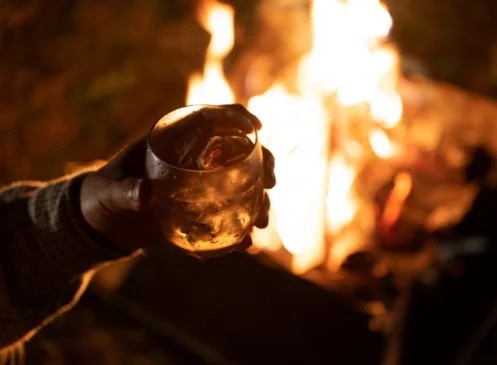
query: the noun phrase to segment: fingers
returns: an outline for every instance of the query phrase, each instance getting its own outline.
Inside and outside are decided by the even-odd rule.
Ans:
[[[260,211],[259,215],[254,224],[255,226],[259,228],[266,228],[269,222],[269,218],[270,200],[267,194],[268,193],[264,193],[261,210]]]
[[[115,213],[125,210],[142,211],[149,205],[153,194],[153,188],[152,184],[149,180],[138,178],[128,178],[121,181],[113,181],[101,192],[99,200],[103,207]]]
[[[133,143],[125,147],[112,157],[110,161],[102,168],[102,172],[108,176],[114,178],[121,178],[131,176],[145,176],[145,164],[147,144],[146,137],[142,137]]]
[[[275,164],[275,160],[273,155],[269,150],[264,147],[262,147],[264,167],[264,188],[269,189],[273,188],[274,187],[276,183],[276,179],[274,171]]]
[[[242,107],[243,112],[235,108],[224,106],[210,106],[204,108],[197,112],[204,118],[208,120],[215,120],[216,128],[227,129],[231,129],[236,128],[247,134],[253,133],[258,128],[253,123],[246,110]]]
[[[221,106],[229,108],[243,115],[248,118],[256,130],[260,130],[262,128],[262,124],[260,120],[253,114],[248,111],[242,104],[226,104]]]
[[[236,252],[243,252],[245,251],[252,246],[252,239],[250,235],[248,234],[247,234],[240,243],[239,243],[234,247],[233,251]]]
[[[274,173],[275,161],[273,154],[266,148],[262,146],[264,165],[264,186],[266,189],[270,189],[274,187],[276,183],[276,178]],[[262,124],[258,118],[247,110],[242,104],[224,104],[223,107],[229,108],[243,115],[248,118],[251,122],[255,129],[259,130],[262,128]]]
[[[226,108],[233,110],[249,119],[253,126],[258,130],[262,127],[262,125],[258,118],[252,114],[241,104],[221,105],[225,108],[207,108],[202,112],[206,118],[218,118],[222,121],[223,120],[222,116],[230,116],[224,114]],[[273,154],[266,148],[262,146],[264,166],[264,187],[267,189],[274,187],[276,183],[276,178],[274,173],[275,161]],[[231,116],[227,120],[231,126],[235,125],[240,128],[245,132],[249,132],[243,127],[243,123],[236,124],[236,119]]]
[[[104,237],[116,247],[130,251],[150,246],[161,241],[161,235],[152,211],[151,199],[153,194],[151,181],[139,178],[129,178],[122,180],[111,180],[99,172],[87,174],[83,181],[80,192],[80,205],[82,216],[88,225],[96,232]]]

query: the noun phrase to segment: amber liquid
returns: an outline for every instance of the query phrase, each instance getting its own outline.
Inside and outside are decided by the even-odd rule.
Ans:
[[[164,202],[164,215],[161,221],[162,228],[166,239],[189,251],[208,251],[222,249],[239,243],[253,224],[262,205],[263,187],[260,177],[244,191],[228,199],[210,199],[189,201],[171,198]]]
[[[226,121],[207,120],[200,114],[194,114],[159,129],[151,132],[149,144],[154,154],[162,160],[173,166],[169,171],[164,171],[164,195],[159,192],[162,230],[166,239],[185,250],[192,252],[210,252],[227,248],[239,243],[250,230],[261,208],[263,195],[262,170],[262,156],[259,144],[255,145],[242,131]],[[173,183],[178,185],[172,194],[167,190]],[[166,180],[172,176],[174,181]],[[210,168],[203,169],[204,165]]]

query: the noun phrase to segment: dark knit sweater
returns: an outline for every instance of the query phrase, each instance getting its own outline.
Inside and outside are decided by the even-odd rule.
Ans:
[[[0,351],[10,345],[24,341],[33,335],[37,329],[56,315],[65,311],[75,304],[84,289],[93,269],[104,263],[126,256],[121,252],[113,249],[102,242],[86,227],[79,208],[79,189],[83,174],[75,177],[63,179],[49,183],[26,182],[16,183],[0,190]]]

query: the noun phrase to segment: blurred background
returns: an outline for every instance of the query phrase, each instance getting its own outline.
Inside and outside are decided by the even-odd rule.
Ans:
[[[52,0],[49,7],[39,0],[13,1],[4,0],[0,4],[0,161],[0,183],[21,179],[48,179],[56,177],[73,168],[72,162],[78,164],[107,157],[126,142],[145,133],[154,121],[172,109],[184,104],[187,78],[192,72],[201,70],[209,37],[194,19],[195,0],[162,1],[158,0],[114,1],[74,1]],[[394,21],[392,37],[400,49],[408,68],[420,70],[433,79],[444,80],[472,91],[492,96],[497,95],[497,30],[494,23],[497,13],[497,4],[491,0],[436,2],[425,0],[388,0],[387,4]],[[236,13],[236,47],[226,62],[227,71],[236,63],[242,53],[256,51],[275,54],[273,68],[301,55],[306,46],[305,31],[301,37],[288,37],[288,29],[294,33],[307,24],[293,9],[306,7],[306,0],[263,0],[278,7],[279,13],[274,15],[284,27],[267,29],[263,26],[271,21],[258,16],[261,1],[232,0]],[[281,57],[284,48],[293,50]]]
[[[61,176],[97,159],[105,159],[126,143],[145,134],[154,122],[169,111],[184,104],[188,78],[193,72],[202,70],[209,37],[195,19],[196,0],[69,1],[51,0],[49,5],[41,0],[0,1],[0,157],[0,184],[18,180],[46,180]],[[493,0],[453,1],[407,0],[387,0],[394,24],[391,38],[401,51],[404,72],[426,75],[429,79],[444,81],[471,92],[493,98],[497,97],[497,3]],[[115,310],[115,304],[102,299],[102,295],[90,291],[75,309],[40,333],[27,347],[27,363],[32,364],[173,364],[230,363],[218,355],[202,348],[193,353],[160,335],[158,331]],[[234,86],[238,83],[237,77],[247,69],[251,54],[265,54],[272,63],[260,65],[264,73],[275,74],[296,59],[309,48],[307,13],[308,2],[304,0],[232,0],[226,2],[234,6],[236,46],[225,61],[225,69]],[[491,301],[493,293],[490,289],[487,300]],[[481,275],[493,274],[493,271],[483,271]]]

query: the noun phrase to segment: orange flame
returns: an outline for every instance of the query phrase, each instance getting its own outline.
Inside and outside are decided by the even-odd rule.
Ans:
[[[357,206],[353,196],[353,186],[355,178],[355,173],[353,169],[348,166],[343,156],[338,156],[330,161],[329,169],[329,177],[328,194],[326,199],[327,207],[328,228],[333,233],[337,233],[348,223],[352,221],[357,211]]]
[[[325,193],[326,165],[326,139],[322,137],[326,134],[326,116],[319,100],[289,93],[282,85],[277,84],[264,94],[250,99],[249,109],[266,123],[260,133],[261,142],[270,148],[277,161],[275,171],[278,181],[277,186],[269,192],[272,206],[272,218],[275,222],[273,234],[263,237],[256,231],[254,241],[261,246],[270,245],[272,240],[279,237],[286,249],[294,255],[292,266],[295,273],[304,272],[322,259],[324,238],[324,217],[325,211],[323,200]],[[301,128],[304,122],[310,128]]]
[[[211,39],[207,49],[206,58],[203,74],[194,74],[189,78],[188,87],[188,91],[186,99],[186,104],[228,104],[234,102],[234,95],[225,77],[222,65],[222,61],[231,50],[234,44],[234,13],[233,8],[226,4],[221,3],[214,0],[204,0],[197,10],[197,16],[199,21],[203,28],[211,34]]]
[[[302,273],[325,262],[330,270],[336,269],[345,257],[364,242],[361,231],[354,224],[366,205],[356,190],[357,178],[361,168],[372,158],[389,159],[399,153],[395,143],[384,130],[394,128],[402,118],[402,102],[397,91],[399,72],[397,51],[384,43],[393,23],[385,6],[377,0],[312,0],[312,21],[313,43],[311,51],[302,57],[296,72],[297,86],[290,92],[286,86],[288,80],[274,80],[274,84],[263,94],[253,97],[248,104],[248,109],[262,120],[264,127],[260,133],[260,141],[274,153],[277,162],[275,171],[278,183],[269,193],[272,202],[269,228],[254,231],[254,245],[272,252],[284,248],[292,254],[292,271]],[[210,103],[217,104],[233,102],[233,94],[222,72],[222,61],[233,46],[233,12],[231,8],[214,0],[205,0],[199,12],[199,21],[212,36],[207,55],[203,75],[193,75],[190,81],[187,103]],[[353,120],[359,120],[368,135],[366,139],[353,138]],[[399,186],[405,186],[407,179],[400,174]],[[349,115],[352,109],[359,110],[359,115]],[[393,208],[389,208],[389,215],[394,214]]]
[[[385,132],[380,129],[375,129],[370,132],[369,138],[370,144],[373,150],[378,157],[385,159],[392,157],[396,155],[396,148],[392,141],[388,137]]]

